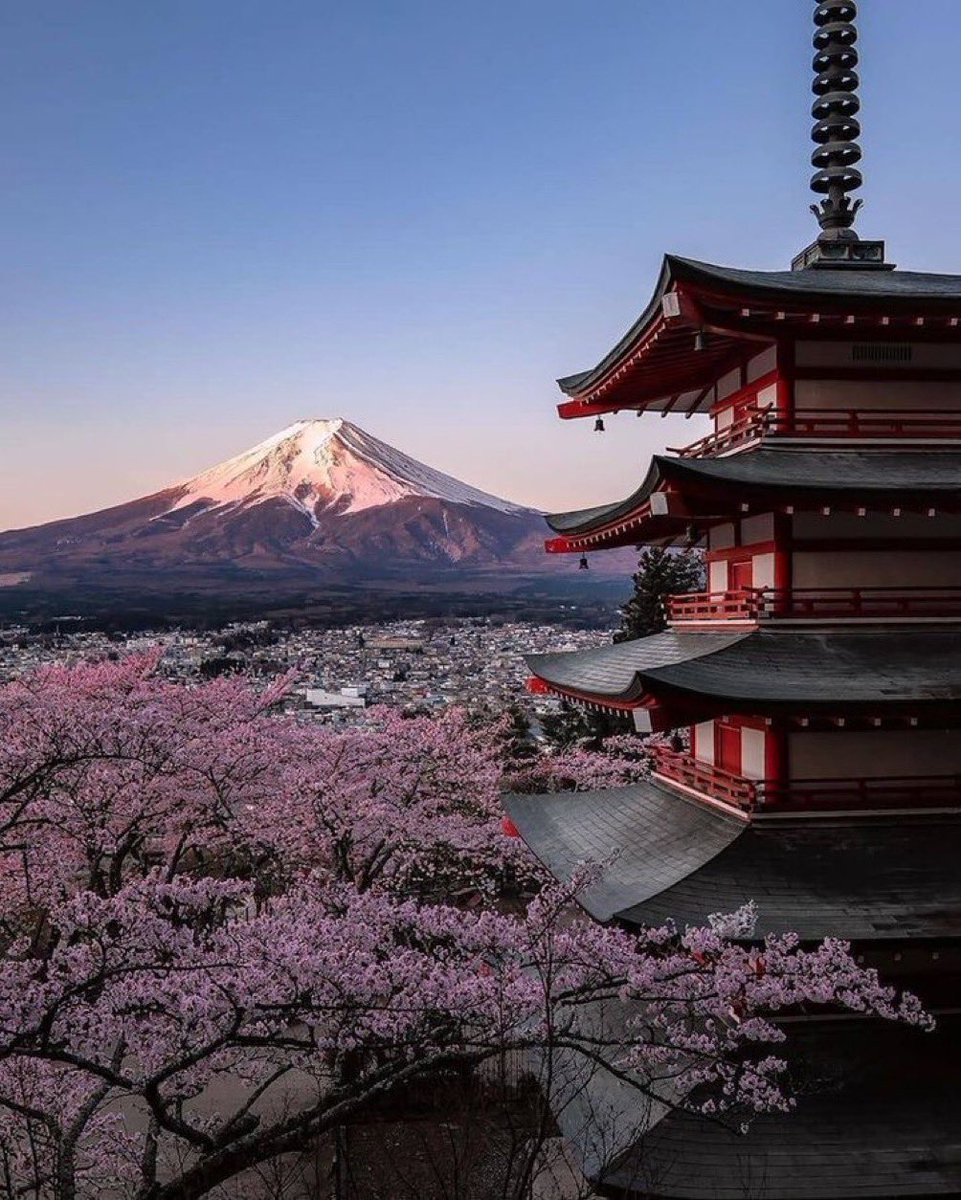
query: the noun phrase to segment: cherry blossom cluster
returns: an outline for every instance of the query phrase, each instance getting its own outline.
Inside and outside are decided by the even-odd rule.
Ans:
[[[188,687],[161,680],[150,657],[68,669],[49,667],[0,691],[0,1192],[74,1200],[110,1191],[151,1200],[234,1194],[243,1173],[352,1120],[417,1078],[511,1052],[562,1053],[614,1073],[642,1093],[712,1111],[743,1114],[788,1105],[776,1013],[824,1004],[923,1025],[927,1020],[912,998],[898,998],[836,942],[805,950],[790,936],[754,942],[749,910],[692,930],[658,929],[635,933],[591,923],[573,903],[590,871],[565,886],[546,884],[525,908],[510,889],[523,867],[524,846],[500,833],[501,737],[454,711],[433,720],[375,711],[371,729],[336,732],[273,712],[285,685],[259,694],[237,679]],[[600,764],[575,753],[562,767],[582,787],[629,781],[644,764],[628,746]]]

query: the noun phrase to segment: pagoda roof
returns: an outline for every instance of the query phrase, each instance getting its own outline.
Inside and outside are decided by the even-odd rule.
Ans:
[[[573,400],[559,406],[560,416],[574,417],[626,408],[689,412],[703,410],[707,402],[706,391],[720,373],[766,340],[773,342],[801,323],[810,336],[809,319],[818,316],[818,336],[857,336],[857,316],[872,319],[870,334],[878,337],[877,316],[890,319],[884,335],[897,335],[898,321],[908,323],[920,316],[933,318],[934,326],[922,335],[934,336],[940,319],[946,326],[940,337],[956,340],[958,330],[949,324],[961,304],[961,276],[918,272],[820,268],[795,271],[755,271],[725,267],[669,255],[664,260],[651,302],[617,344],[593,368],[557,380],[561,390]],[[703,349],[693,351],[694,333],[711,332]]]
[[[717,458],[684,458],[656,455],[641,485],[624,499],[585,509],[545,515],[548,527],[560,536],[560,542],[547,543],[552,550],[587,548],[586,537],[599,545],[608,546],[677,537],[695,516],[729,519],[734,505],[747,502],[800,506],[830,501],[911,502],[957,505],[961,486],[961,451],[890,451],[765,447]],[[685,513],[655,512],[652,499],[657,493],[674,492],[684,503]],[[660,507],[671,507],[666,498]]]
[[[676,664],[722,650],[748,637],[750,632],[677,632],[670,630],[648,637],[581,651],[526,655],[526,662],[536,676],[551,685],[615,699],[629,700],[638,698],[645,689],[643,674],[648,670]]]
[[[756,629],[734,633],[669,631],[644,638],[575,652],[532,655],[525,657],[533,675],[557,693],[617,707],[630,707],[642,697],[686,703],[704,711],[737,709],[742,704],[759,714],[794,711],[804,713],[868,710],[894,706],[910,709],[961,702],[961,631],[916,629],[894,636],[885,630],[834,628],[820,630]]]
[[[697,1113],[674,1109],[646,1130],[631,1149],[617,1157],[596,1183],[602,1194],[706,1200],[751,1196],[763,1200],[834,1200],[837,1196],[882,1198],[961,1195],[961,1157],[958,1153],[956,1082],[961,1060],[961,1020],[945,1015],[933,1033],[870,1018],[803,1019],[785,1024],[787,1040],[781,1053],[788,1059],[798,1106],[791,1111],[762,1114],[753,1119],[746,1135]],[[589,1122],[565,1131],[581,1152]]]
[[[600,874],[580,899],[593,918],[659,927],[671,919],[681,927],[704,924],[713,912],[730,912],[753,900],[759,909],[755,937],[792,931],[811,941],[832,937],[863,942],[961,937],[961,813],[910,817],[877,815],[756,818],[749,822],[648,781],[629,787],[597,792],[506,796],[504,806],[528,846],[556,877],[566,881],[580,861],[601,863]]]
[[[782,300],[791,296],[820,301],[843,300],[846,312],[849,300],[899,302],[913,306],[920,302],[942,302],[952,311],[961,300],[961,275],[897,270],[879,271],[868,269],[826,268],[768,271],[732,268],[669,255],[664,257],[672,282],[691,282],[747,298]]]

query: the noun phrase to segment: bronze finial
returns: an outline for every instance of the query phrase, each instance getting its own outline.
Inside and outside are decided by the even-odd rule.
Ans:
[[[816,146],[810,160],[816,169],[811,178],[811,189],[823,199],[811,207],[821,229],[818,239],[794,258],[792,269],[847,267],[893,269],[885,260],[883,241],[859,239],[852,226],[863,201],[852,199],[849,194],[862,186],[862,176],[856,165],[861,159],[858,87],[858,60],[855,0],[817,0],[814,13],[814,93],[812,138]]]
[[[854,239],[852,227],[862,200],[851,201],[847,194],[862,186],[862,175],[855,165],[863,157],[857,139],[860,134],[860,122],[855,118],[861,106],[856,92],[859,85],[856,25],[857,8],[854,0],[823,0],[817,4],[814,16],[815,23],[813,68],[815,77],[812,88],[816,98],[811,111],[816,122],[812,130],[812,139],[817,144],[810,160],[817,169],[811,179],[812,191],[826,198],[811,206],[825,236],[832,239]]]

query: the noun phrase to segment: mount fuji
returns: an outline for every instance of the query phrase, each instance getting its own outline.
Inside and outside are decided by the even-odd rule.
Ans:
[[[545,526],[538,511],[493,496],[421,463],[344,420],[300,420],[246,452],[161,491],[106,510],[0,534],[0,594],[8,611],[17,594],[55,593],[60,597],[110,594],[116,601],[127,595],[259,596],[265,598],[363,586],[443,590],[486,579],[489,588],[519,577],[570,576],[577,563],[543,554]],[[625,562],[601,564],[624,577]]]
[[[533,511],[507,502],[462,483],[407,456],[344,419],[324,420],[300,420],[252,449],[201,474],[181,485],[183,493],[168,513],[199,506],[203,512],[222,512],[234,508],[246,508],[279,499],[307,517],[316,529],[321,514],[349,514],[415,497],[521,515]]]

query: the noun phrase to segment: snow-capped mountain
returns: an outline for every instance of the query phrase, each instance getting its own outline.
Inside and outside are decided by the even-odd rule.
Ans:
[[[0,586],[7,606],[12,592],[37,590],[71,597],[86,592],[122,596],[134,592],[155,597],[169,593],[226,596],[315,594],[362,583],[424,590],[482,576],[495,591],[518,576],[576,574],[576,562],[543,554],[546,527],[538,512],[488,494],[421,463],[344,420],[300,420],[246,452],[164,490],[99,512],[0,535]],[[609,558],[600,568],[627,573],[624,564]]]
[[[198,475],[186,483],[171,512],[201,503],[207,512],[231,506],[248,506],[272,499],[283,500],[315,521],[320,510],[348,514],[394,502],[412,496],[436,499],[455,504],[484,507],[505,513],[520,514],[532,511],[483,492],[416,461],[345,420],[300,420],[244,453]]]

